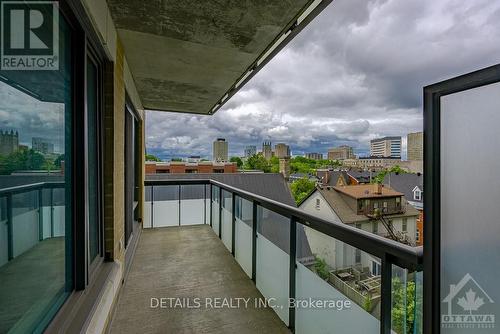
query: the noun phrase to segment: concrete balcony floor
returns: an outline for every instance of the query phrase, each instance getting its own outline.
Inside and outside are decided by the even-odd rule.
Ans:
[[[253,304],[254,298],[263,298],[251,280],[240,267],[230,253],[208,225],[173,227],[143,230],[131,266],[130,271],[121,290],[109,329],[109,333],[285,333],[289,333],[288,329],[271,308],[256,308],[252,305],[247,308],[205,308],[205,298],[219,297],[224,298],[251,298]],[[198,308],[151,308],[151,298],[163,298],[200,298],[202,306]]]

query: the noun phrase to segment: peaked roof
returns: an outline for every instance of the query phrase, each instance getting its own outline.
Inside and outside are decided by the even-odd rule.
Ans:
[[[419,200],[415,200],[413,195],[413,191],[416,186],[422,191],[424,190],[423,184],[424,178],[423,174],[413,173],[403,173],[399,174],[391,173],[386,175],[383,182],[387,185],[396,190],[404,194],[404,195],[408,200],[421,203],[423,202],[423,197]]]

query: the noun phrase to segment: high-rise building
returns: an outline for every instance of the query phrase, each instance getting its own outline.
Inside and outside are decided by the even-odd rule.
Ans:
[[[277,143],[275,146],[275,152],[274,156],[281,159],[282,158],[291,156],[290,155],[290,147],[284,143]]]
[[[265,159],[269,160],[273,156],[272,145],[271,147],[271,142],[263,142],[262,149],[262,153]]]
[[[322,153],[312,152],[310,153],[306,153],[305,156],[308,159],[317,160],[321,160],[323,159],[323,155]]]
[[[423,161],[423,132],[417,132],[415,133],[409,133],[407,136],[407,160],[412,161]]]
[[[213,142],[213,161],[220,162],[224,162],[229,160],[228,157],[228,142],[223,138],[217,138],[217,140]]]
[[[257,150],[255,145],[248,145],[250,146],[246,146],[244,152],[244,157],[246,157],[247,158],[257,154]]]
[[[38,152],[45,154],[53,154],[54,152],[54,145],[52,142],[51,144],[49,140],[43,138],[37,137],[33,137],[32,140],[32,149]]]
[[[379,138],[371,140],[370,145],[370,156],[375,157],[382,157],[401,158],[401,136],[395,136],[393,137],[387,137]]]
[[[328,152],[328,160],[340,160],[351,159],[355,158],[352,147],[347,145],[342,145],[337,147],[329,149]]]
[[[14,132],[12,129],[9,133],[9,131],[5,131],[0,130],[0,155],[7,155],[12,153],[18,150],[19,144],[19,140],[18,131]]]

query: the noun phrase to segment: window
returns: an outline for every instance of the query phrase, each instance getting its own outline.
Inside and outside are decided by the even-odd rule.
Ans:
[[[316,200],[316,206],[315,204],[316,209],[320,209],[320,200],[318,197]]]
[[[364,201],[360,200],[358,202],[358,210],[362,210],[363,208],[363,202]]]
[[[73,246],[75,242],[73,235],[83,236],[74,232],[72,215],[75,211],[73,194],[75,189],[72,179],[75,167],[82,171],[83,166],[75,166],[73,148],[74,141],[83,142],[83,133],[73,125],[73,119],[76,115],[73,93],[73,68],[75,64],[71,45],[75,41],[70,27],[63,15],[59,15],[59,69],[32,71],[15,70],[1,71],[0,80],[0,108],[2,112],[0,128],[0,174],[3,180],[0,185],[0,189],[10,187],[25,187],[15,192],[3,192],[0,196],[0,241],[0,307],[1,311],[0,332],[38,332],[41,319],[50,319],[74,287]],[[37,34],[51,37],[52,33],[43,24]],[[8,215],[12,217],[11,233],[7,233],[7,226],[3,221]],[[43,15],[43,21],[52,21],[51,10]],[[15,171],[21,171],[32,176],[15,176]],[[56,186],[48,186],[48,182],[56,182]],[[24,7],[19,11],[28,12]],[[84,199],[79,202],[80,208]]]
[[[381,274],[381,265],[378,263],[374,261],[372,261],[372,274],[376,276],[382,275]]]
[[[413,189],[413,194],[414,200],[419,201],[423,200],[422,199],[423,192],[421,190],[418,186]]]
[[[361,263],[361,250],[356,248],[355,251],[355,263],[357,264]]]
[[[359,229],[362,229],[362,224],[360,223],[356,223],[355,227]]]
[[[406,218],[402,218],[402,230],[403,232],[407,232],[408,227],[407,225],[408,221],[407,223],[408,219]]]
[[[373,204],[373,208],[376,209],[378,208],[378,202],[374,202]]]

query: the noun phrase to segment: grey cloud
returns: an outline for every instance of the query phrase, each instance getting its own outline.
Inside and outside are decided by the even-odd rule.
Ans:
[[[213,139],[219,136],[226,137],[230,142],[231,154],[242,154],[244,145],[253,144],[259,146],[264,139],[289,142],[294,153],[306,151],[325,151],[328,147],[340,144],[350,144],[360,152],[366,152],[369,140],[377,136],[401,135],[422,129],[422,90],[424,86],[500,62],[500,1],[426,0],[336,0],[309,26],[262,70],[213,117],[148,112],[147,131],[154,139],[148,139],[148,147],[165,155],[189,155],[192,151],[209,157]]]

